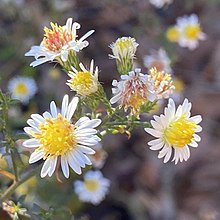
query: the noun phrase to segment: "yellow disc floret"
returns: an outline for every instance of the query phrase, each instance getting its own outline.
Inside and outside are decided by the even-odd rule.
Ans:
[[[171,75],[163,71],[159,71],[155,68],[151,68],[150,71],[149,78],[153,80],[153,84],[155,88],[155,90],[158,90],[160,94],[161,94],[166,91],[172,89],[174,87],[173,84],[172,78]]]
[[[191,143],[194,137],[192,136],[194,135],[196,126],[197,126],[196,123],[191,121],[187,120],[185,116],[182,116],[170,124],[164,131],[164,138],[167,143],[180,148],[185,146],[186,145]]]
[[[46,27],[44,29],[45,32],[43,42],[44,46],[48,48],[50,50],[55,52],[60,51],[63,46],[69,44],[67,43],[73,39],[72,33],[65,30],[60,26],[51,22],[51,28],[53,29],[50,29]]]
[[[84,181],[85,188],[89,191],[92,192],[98,191],[97,190],[99,186],[99,182],[96,180],[90,179],[88,179]]]
[[[177,42],[180,36],[180,34],[178,30],[175,26],[168,28],[167,33],[166,31],[166,36],[169,41],[173,42]]]
[[[200,33],[201,33],[201,29],[199,25],[189,25],[185,27],[184,32],[185,37],[191,40],[197,40]]]
[[[79,94],[83,96],[87,96],[97,91],[98,89],[98,79],[93,75],[89,72],[78,72],[69,82],[68,84],[72,90],[76,91]]]
[[[61,156],[65,155],[66,152],[70,151],[75,147],[77,143],[76,138],[74,134],[74,127],[65,117],[64,119],[60,113],[57,118],[47,118],[45,123],[43,123],[39,124],[38,129],[39,127],[40,132],[35,132],[33,135],[34,138],[38,139],[41,145],[37,150],[43,150],[45,153],[44,159],[54,156]]]
[[[15,93],[17,94],[26,95],[28,93],[28,89],[26,85],[23,83],[18,83],[15,88]]]

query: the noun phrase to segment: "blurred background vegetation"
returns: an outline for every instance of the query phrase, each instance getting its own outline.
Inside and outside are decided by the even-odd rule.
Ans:
[[[193,114],[201,114],[203,118],[202,141],[197,149],[192,149],[189,161],[175,165],[170,162],[165,164],[157,157],[157,153],[149,150],[147,142],[150,137],[141,129],[135,129],[130,139],[125,135],[107,136],[103,142],[103,147],[108,153],[106,164],[102,170],[105,176],[111,180],[111,187],[109,195],[101,204],[97,206],[81,203],[73,192],[72,180],[82,178],[71,173],[71,179],[59,183],[54,177],[41,180],[39,176],[34,177],[18,189],[14,198],[18,199],[22,195],[27,195],[24,204],[28,209],[33,207],[37,214],[42,207],[42,212],[48,212],[48,219],[70,219],[71,213],[78,219],[87,220],[149,220],[220,220],[220,110],[220,11],[220,0],[176,0],[168,6],[158,9],[151,5],[148,0],[50,0],[0,0],[0,85],[2,90],[6,92],[8,81],[15,76],[31,76],[37,81],[38,92],[28,105],[17,104],[10,109],[10,123],[15,133],[23,128],[31,113],[37,112],[41,113],[48,108],[48,103],[52,100],[61,100],[65,93],[72,95],[65,83],[68,77],[59,66],[48,63],[34,68],[28,66],[33,59],[24,57],[24,53],[28,51],[32,45],[38,45],[42,39],[44,26],[49,26],[50,21],[60,24],[65,24],[66,19],[70,17],[81,24],[79,37],[92,28],[96,31],[88,40],[90,45],[80,53],[81,61],[88,64],[92,58],[100,68],[99,78],[111,98],[111,81],[118,77],[114,61],[107,57],[111,52],[109,45],[119,37],[126,36],[135,37],[139,45],[137,52],[137,66],[142,68],[143,72],[147,71],[143,64],[143,57],[153,49],[164,48],[171,59],[174,75],[179,77],[185,85],[184,94],[193,104]],[[165,35],[167,28],[175,23],[177,17],[193,13],[198,14],[203,32],[207,33],[207,40],[199,42],[199,46],[194,52],[167,41]],[[0,175],[0,187],[11,182]],[[6,165],[4,159],[0,159],[0,166],[3,170]],[[24,154],[21,159],[27,164],[28,156]],[[2,212],[0,218],[6,220],[6,214]],[[152,117],[145,114],[144,119]],[[21,146],[18,142],[18,148],[23,151]],[[36,219],[41,219],[39,213]],[[55,215],[50,218],[50,213]]]

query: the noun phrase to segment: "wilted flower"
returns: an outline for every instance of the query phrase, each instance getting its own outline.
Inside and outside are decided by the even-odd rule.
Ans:
[[[150,68],[149,79],[152,84],[152,90],[150,91],[156,95],[157,99],[169,98],[170,94],[172,93],[175,88],[172,81],[171,75],[163,71],[157,71],[157,69],[156,68],[152,68],[151,70]]]
[[[89,43],[85,39],[91,35],[94,31],[95,30],[91,30],[84,35],[79,39],[77,39],[77,30],[80,29],[80,24],[76,22],[73,23],[72,18],[68,18],[66,24],[67,25],[61,26],[59,25],[55,23],[55,24],[51,22],[51,29],[50,29],[46,27],[44,29],[45,32],[44,37],[40,45],[41,46],[32,46],[31,50],[24,55],[27,56],[34,56],[36,60],[36,61],[32,62],[30,65],[34,67],[43,63],[50,61],[57,60],[57,62],[60,58],[63,62],[67,62],[68,58],[69,51],[79,52],[79,51],[88,46]]]
[[[149,2],[153,5],[158,8],[162,8],[163,6],[167,4],[167,5],[172,3],[174,1],[172,0],[149,0]]]
[[[152,50],[150,55],[148,55],[144,56],[144,65],[149,69],[153,68],[154,67],[159,71],[163,71],[168,73],[172,73],[172,70],[170,66],[171,61],[170,60],[165,50],[161,48],[158,51],[154,50]]]
[[[112,58],[115,58],[116,60],[118,70],[120,74],[128,74],[128,72],[132,70],[133,64],[133,60],[135,57],[135,55],[138,44],[134,38],[128,37],[123,37],[116,40],[117,41],[110,45],[111,50],[112,48],[113,55],[109,55],[111,59]]]
[[[98,77],[98,67],[95,68],[95,72],[94,69],[94,62],[92,59],[90,66],[90,70],[87,70],[82,63],[79,64],[81,71],[76,70],[73,66],[72,69],[74,71],[70,71],[68,75],[69,75],[71,79],[66,83],[71,89],[71,90],[75,91],[80,95],[84,96],[88,96],[91,94],[95,93],[98,89],[99,84]]]
[[[30,99],[34,96],[37,90],[37,87],[35,82],[34,79],[33,79],[29,77],[15,77],[11,79],[8,84],[8,89],[11,93],[12,98],[20,100],[23,104],[27,104]]]
[[[157,139],[148,142],[151,150],[160,150],[158,158],[164,158],[164,163],[168,162],[172,154],[173,149],[174,153],[173,162],[174,160],[176,165],[178,161],[182,162],[183,160],[187,161],[190,157],[190,153],[189,146],[194,147],[198,146],[197,142],[201,140],[200,136],[195,133],[199,132],[203,129],[198,125],[202,119],[200,115],[190,117],[191,113],[190,111],[192,105],[186,98],[181,106],[180,104],[176,110],[174,101],[170,98],[169,101],[168,106],[165,108],[164,113],[159,116],[154,116],[154,120],[151,120],[151,124],[154,128],[145,128],[146,132],[157,138]]]
[[[78,195],[80,200],[86,202],[90,202],[95,205],[98,205],[104,198],[105,197],[109,190],[110,182],[106,177],[105,179],[100,171],[93,171],[89,170],[84,176],[84,181],[75,181],[74,185],[75,189],[75,191]]]
[[[71,120],[78,103],[78,98],[75,96],[69,104],[69,96],[65,94],[62,103],[61,113],[58,113],[56,105],[53,100],[50,104],[50,109],[51,113],[47,112],[43,113],[43,116],[36,114],[32,114],[30,119],[27,122],[30,127],[25,127],[24,131],[32,137],[31,139],[24,141],[23,146],[30,148],[36,148],[34,152],[30,155],[29,163],[34,163],[42,159],[45,161],[41,171],[41,177],[52,176],[60,160],[62,170],[65,177],[69,178],[69,165],[77,174],[81,174],[81,167],[92,164],[90,160],[85,154],[93,154],[96,152],[89,147],[95,145],[100,141],[100,138],[96,135],[97,131],[95,128],[101,123],[101,119],[93,119],[91,120],[87,117],[82,117],[74,124],[72,124]]]
[[[129,108],[131,109],[131,114],[138,116],[139,115],[141,106],[147,102],[148,101],[154,101],[155,97],[150,91],[149,80],[147,75],[141,73],[141,69],[136,68],[134,71],[130,71],[128,75],[121,75],[121,80],[118,82],[117,80],[113,80],[112,85],[116,87],[111,89],[114,96],[110,99],[111,104],[113,104],[117,102],[119,102],[121,107],[124,107],[125,111]]]

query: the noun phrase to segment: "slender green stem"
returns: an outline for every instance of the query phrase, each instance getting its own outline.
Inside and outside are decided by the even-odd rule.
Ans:
[[[142,126],[146,128],[147,127],[151,127],[151,124],[149,122],[133,121],[126,121],[120,122],[122,121],[118,122],[117,121],[115,122],[106,122],[106,125],[111,127],[123,125],[132,126],[136,127],[137,126]]]
[[[2,104],[2,115],[3,123],[2,130],[4,137],[4,138],[6,142],[10,147],[10,154],[12,162],[12,164],[16,181],[18,180],[18,172],[15,160],[15,155],[13,150],[14,146],[15,143],[13,139],[10,135],[9,129],[7,125],[8,123],[8,102],[6,98],[3,94],[1,90],[0,91],[0,97]]]

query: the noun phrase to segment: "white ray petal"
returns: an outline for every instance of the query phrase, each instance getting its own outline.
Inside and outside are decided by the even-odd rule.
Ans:
[[[69,96],[67,95],[65,95],[62,102],[61,113],[61,114],[64,118],[66,116],[67,108],[68,110]]]
[[[65,177],[68,178],[69,178],[69,168],[67,160],[67,157],[65,156],[61,156],[61,168]]]
[[[77,107],[77,106],[79,99],[78,97],[74,97],[70,103],[68,107],[67,114],[66,112],[66,117],[69,121],[71,119]]]
[[[67,153],[67,160],[69,165],[74,171],[75,172],[78,174],[81,174],[82,172],[80,167],[78,163],[74,157],[71,156],[73,155],[69,153],[68,155]]]
[[[36,162],[40,160],[44,157],[45,153],[43,150],[38,150],[40,151],[36,150],[31,154],[31,155],[29,159],[29,163],[31,164]]]
[[[43,178],[49,173],[51,167],[50,166],[51,163],[50,158],[47,158],[45,161],[41,170],[41,175],[40,173],[42,179]]]
[[[53,100],[50,104],[50,110],[53,118],[56,118],[57,116],[57,109],[56,105],[54,101]]]
[[[56,168],[57,162],[57,156],[54,156],[50,158],[50,169],[48,173],[48,175],[50,178],[53,174]]]
[[[41,145],[39,141],[37,139],[33,138],[26,140],[23,142],[23,146],[29,148],[35,148],[40,146]]]
[[[162,132],[160,131],[155,130],[151,128],[144,128],[145,131],[153,136],[158,138],[162,136]]]

